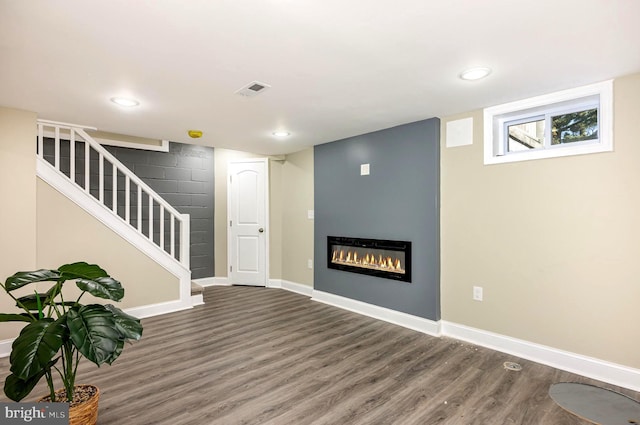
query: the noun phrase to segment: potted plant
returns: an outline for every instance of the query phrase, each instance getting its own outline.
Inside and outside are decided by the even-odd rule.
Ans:
[[[8,278],[1,286],[23,312],[0,314],[0,322],[19,321],[27,323],[13,343],[10,358],[10,375],[5,379],[4,390],[6,396],[18,402],[27,396],[41,379],[45,378],[50,392],[45,401],[70,401],[70,423],[74,425],[74,413],[78,424],[94,424],[97,420],[97,408],[98,390],[75,385],[78,365],[83,357],[99,366],[105,363],[112,364],[120,355],[127,340],[139,340],[143,328],[138,319],[109,304],[80,304],[81,299],[88,293],[98,298],[119,301],[124,297],[124,290],[120,282],[112,278],[98,265],[78,262],[64,265],[56,269],[19,272]],[[15,296],[15,291],[28,285],[42,282],[51,282],[49,289],[22,296]],[[63,297],[63,286],[73,280],[81,291],[75,300]],[[61,378],[64,387],[56,392],[53,379],[56,374]],[[73,401],[81,393],[89,398],[84,404],[76,405]],[[95,412],[88,413],[93,407]]]

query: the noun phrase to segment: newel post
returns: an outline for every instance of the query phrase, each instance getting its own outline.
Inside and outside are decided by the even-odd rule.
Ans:
[[[180,244],[180,261],[186,268],[190,269],[190,214],[181,214]]]

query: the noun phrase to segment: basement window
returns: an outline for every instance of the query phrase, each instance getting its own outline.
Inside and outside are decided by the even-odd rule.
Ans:
[[[612,80],[600,83],[492,107],[484,109],[484,164],[493,164],[612,151],[613,147],[612,132],[613,110],[612,99]]]

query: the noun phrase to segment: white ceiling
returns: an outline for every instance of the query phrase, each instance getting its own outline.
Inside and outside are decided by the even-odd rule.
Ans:
[[[0,105],[35,111],[41,118],[94,126],[104,131],[191,143],[187,129],[201,129],[205,135],[195,143],[267,154],[289,153],[314,145],[422,119],[451,114],[640,72],[640,0],[623,0],[185,0],[0,0]],[[469,82],[457,78],[462,69],[479,65],[491,67],[494,72],[485,80]],[[273,87],[253,98],[243,98],[233,92],[256,79]],[[134,109],[119,108],[108,100],[118,95],[137,98],[142,104]],[[283,128],[292,133],[286,140],[278,140],[270,133]]]

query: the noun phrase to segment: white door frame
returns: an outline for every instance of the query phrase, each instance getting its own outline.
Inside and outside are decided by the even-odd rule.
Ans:
[[[269,190],[269,158],[248,158],[246,159],[236,159],[228,161],[227,166],[227,209],[226,213],[227,239],[227,266],[228,280],[229,284],[233,284],[230,268],[231,267],[232,237],[229,228],[229,224],[231,213],[231,169],[230,165],[233,163],[248,163],[263,162],[265,166],[264,186],[265,212],[265,227],[266,231],[265,240],[265,287],[269,287],[270,266],[269,263],[270,254],[269,250],[270,244],[270,225],[269,202],[270,195]]]

